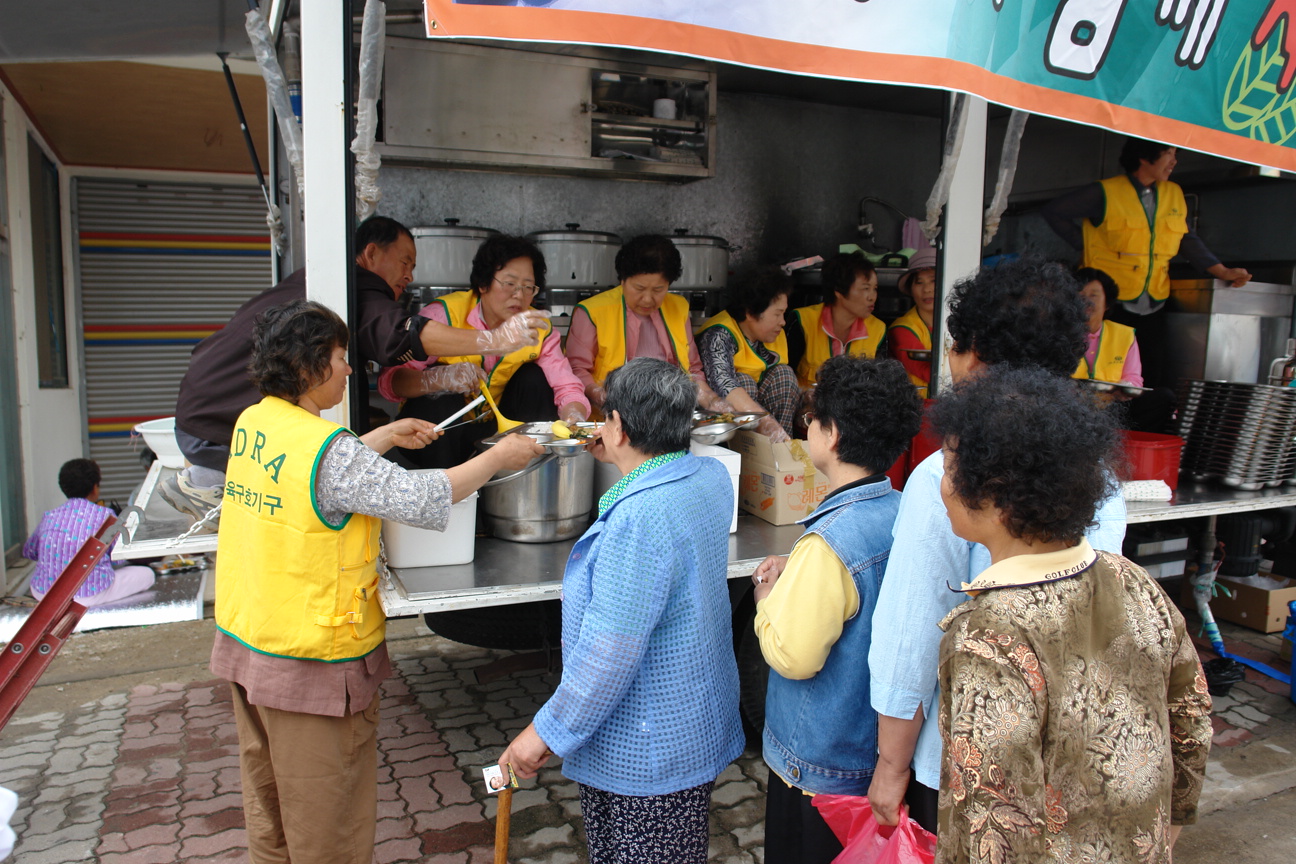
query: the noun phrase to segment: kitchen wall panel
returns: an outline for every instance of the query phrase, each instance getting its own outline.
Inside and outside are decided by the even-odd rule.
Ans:
[[[627,239],[639,233],[686,228],[692,233],[718,235],[742,247],[732,258],[732,264],[785,260],[802,255],[831,253],[839,243],[855,242],[859,198],[879,197],[918,217],[939,169],[940,122],[936,119],[817,104],[776,97],[720,93],[716,177],[685,184],[389,166],[381,170],[383,198],[378,211],[413,226],[438,223],[447,217],[512,233],[561,228],[571,221],[591,230],[612,231]]]

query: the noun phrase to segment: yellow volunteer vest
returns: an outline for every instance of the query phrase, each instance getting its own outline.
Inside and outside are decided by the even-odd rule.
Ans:
[[[592,375],[596,382],[605,382],[608,374],[628,362],[626,329],[628,317],[621,285],[579,303],[577,307],[585,310],[597,331],[597,348]],[[688,300],[681,296],[668,293],[658,313],[664,323],[676,361],[685,372],[689,372],[688,330],[689,312]]]
[[[1101,180],[1106,202],[1103,223],[1096,227],[1087,219],[1081,224],[1084,243],[1083,265],[1103,270],[1114,279],[1119,289],[1118,299],[1123,302],[1135,301],[1145,292],[1155,301],[1165,300],[1169,294],[1168,262],[1178,251],[1182,237],[1188,232],[1186,202],[1181,188],[1174,182],[1157,182],[1155,186],[1157,202],[1155,216],[1150,224],[1133,183],[1126,175]]]
[[[728,312],[723,311],[704,322],[699,333],[715,327],[721,327],[727,330],[736,340],[738,348],[734,358],[734,365],[737,372],[748,375],[760,384],[769,367],[753,349],[736,322]],[[781,331],[775,341],[763,344],[777,355],[778,363],[785,365],[788,361],[788,351],[785,332]],[[756,394],[749,394],[754,398]]]
[[[516,371],[524,364],[538,359],[542,345],[524,347],[502,357],[487,376],[487,384],[496,403],[502,398],[504,390]],[[463,329],[476,329],[467,323],[467,316],[478,303],[477,296],[472,290],[451,293],[434,300],[445,309],[449,325]],[[475,363],[485,369],[485,358],[481,355],[463,355],[459,356],[440,356],[439,361],[446,364],[465,362]],[[546,320],[542,326],[546,338],[552,327]]]
[[[219,629],[256,652],[281,657],[336,662],[362,658],[381,644],[385,635],[385,616],[376,596],[380,519],[352,513],[333,525],[323,517],[313,491],[316,471],[326,448],[338,434],[350,434],[346,429],[276,397],[267,397],[238,416],[232,442],[219,532],[216,571],[216,621]]]
[[[818,369],[832,356],[831,339],[820,324],[825,304],[820,303],[794,310],[805,337],[805,352],[796,370],[800,386],[807,387],[816,382]],[[846,352],[853,355],[875,357],[887,326],[877,317],[870,315],[865,321],[867,331],[864,337],[851,340],[846,344]]]
[[[930,350],[932,345],[930,330],[922,319],[916,306],[891,323],[890,330],[905,329],[912,333],[918,338],[925,349]],[[919,378],[911,373],[908,377],[913,384],[921,389],[925,396],[928,381]],[[891,347],[895,350],[893,342]]]
[[[1079,379],[1094,379],[1102,381],[1117,382],[1122,380],[1125,361],[1128,354],[1135,342],[1135,330],[1128,326],[1105,320],[1100,331],[1098,345],[1093,366],[1090,366],[1086,357],[1081,357],[1077,369],[1072,377]]]

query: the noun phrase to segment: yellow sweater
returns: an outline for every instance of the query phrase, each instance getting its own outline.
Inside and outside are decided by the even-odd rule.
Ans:
[[[855,615],[859,607],[859,595],[848,570],[821,535],[810,533],[799,539],[791,552],[786,567],[767,596],[757,604],[755,630],[765,658],[773,670],[786,678],[800,680],[811,678],[821,670],[834,644],[840,639],[845,622]]]

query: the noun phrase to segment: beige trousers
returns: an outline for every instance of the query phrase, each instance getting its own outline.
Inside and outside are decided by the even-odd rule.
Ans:
[[[243,687],[231,684],[238,735],[245,818],[251,863],[259,864],[372,864],[377,805],[377,728],[380,710],[378,693],[365,710],[342,718],[291,712],[249,704]]]

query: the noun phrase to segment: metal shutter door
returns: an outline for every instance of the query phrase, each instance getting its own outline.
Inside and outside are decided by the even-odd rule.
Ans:
[[[129,182],[80,178],[74,182],[75,221],[85,357],[85,374],[90,453],[103,471],[102,497],[124,502],[146,473],[138,460],[143,441],[130,433],[138,422],[173,415],[178,388],[194,345],[226,322],[243,302],[270,285],[270,249],[263,201],[256,187],[211,186]]]

